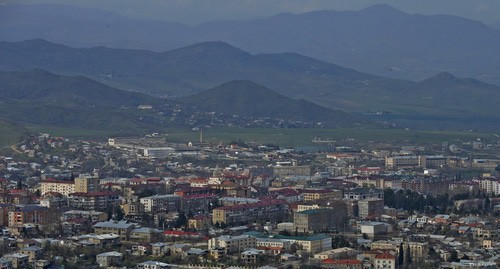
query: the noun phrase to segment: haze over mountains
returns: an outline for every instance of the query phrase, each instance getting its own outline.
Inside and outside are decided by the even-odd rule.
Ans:
[[[384,78],[360,72],[299,55],[288,53],[284,54],[252,55],[223,42],[210,42],[195,44],[190,46],[161,53],[134,50],[112,49],[101,47],[86,49],[74,49],[40,40],[31,40],[17,43],[0,42],[0,70],[27,70],[39,68],[58,73],[74,75],[81,74],[111,85],[133,90],[170,96],[186,96],[221,84],[233,80],[249,80],[273,89],[283,95],[297,99],[305,99],[316,102],[321,105],[342,109],[364,111],[368,110],[351,99],[365,100],[364,95],[375,90],[388,91],[411,85],[411,82]]]
[[[39,40],[32,40],[16,43],[0,42],[0,70],[29,70],[35,68],[41,68],[57,73],[73,75],[84,75],[110,85],[164,96],[187,96],[232,80],[249,80],[268,87],[285,96],[296,99],[305,99],[326,107],[354,112],[383,111],[401,115],[422,115],[467,117],[472,115],[495,116],[500,115],[500,109],[497,105],[500,95],[499,87],[471,79],[460,79],[447,75],[439,75],[431,79],[416,83],[408,81],[389,79],[360,72],[292,53],[252,55],[223,42],[208,42],[160,53],[145,51],[103,48],[75,49]]]
[[[497,75],[500,70],[500,31],[482,23],[454,16],[442,15],[428,16],[407,14],[386,5],[378,5],[359,11],[318,11],[298,15],[290,14],[281,14],[263,19],[244,21],[220,21],[204,23],[194,27],[168,22],[137,21],[105,11],[55,5],[17,5],[10,4],[0,6],[0,36],[6,41],[17,41],[35,38],[42,38],[59,43],[75,46],[94,46],[103,45],[111,47],[147,49],[161,51],[206,41],[224,41],[251,53],[271,53],[294,52],[373,74],[415,80],[424,79],[445,70],[462,77],[474,77],[491,83],[500,84],[500,79]]]

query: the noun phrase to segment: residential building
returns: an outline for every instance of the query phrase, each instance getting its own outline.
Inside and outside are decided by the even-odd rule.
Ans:
[[[306,190],[301,190],[302,195],[303,193],[304,201],[319,200],[326,200],[341,199],[342,197],[342,191],[340,190],[320,189],[304,189]]]
[[[26,268],[28,265],[29,259],[28,255],[26,255],[19,253],[12,253],[14,254],[10,254],[4,255],[4,257],[3,258],[10,261],[12,265],[12,268],[16,268],[14,269],[21,268]]]
[[[43,196],[48,193],[53,192],[59,193],[65,196],[67,196],[71,193],[75,193],[75,185],[74,181],[64,181],[51,179],[47,179],[47,180],[41,182],[40,185],[41,195]]]
[[[157,261],[148,261],[141,263],[137,264],[136,268],[139,269],[168,269],[172,267],[168,264]]]
[[[87,176],[82,176],[75,178],[74,182],[75,186],[75,192],[80,193],[87,193],[98,192],[99,190],[99,182],[100,182],[99,178],[95,177]]]
[[[286,202],[281,200],[268,200],[266,201],[262,201],[250,204],[242,204],[231,206],[226,206],[213,209],[212,223],[232,223],[256,221],[272,221],[279,222],[285,217],[288,211],[288,206]]]
[[[0,257],[0,269],[11,269],[13,268],[11,260],[7,259],[2,257],[1,259]]]
[[[210,219],[208,216],[202,215],[198,215],[188,219],[188,226],[189,228],[198,230],[201,229],[206,229],[210,227]]]
[[[382,199],[364,199],[358,201],[358,213],[359,217],[364,218],[373,217],[377,217],[383,214],[384,206],[384,200]]]
[[[21,207],[16,207],[15,211],[9,211],[9,227],[21,226],[25,224],[44,225],[49,223],[48,214],[49,209],[44,207],[38,206],[31,205],[27,206]]]
[[[161,211],[165,211],[169,212],[178,210],[180,207],[180,196],[176,195],[172,195],[158,195],[146,197],[140,199],[140,203],[144,205],[144,211],[150,213],[155,213]]]
[[[16,208],[15,205],[9,204],[0,204],[0,226],[5,227],[7,227],[9,224],[9,212],[14,211],[15,211]]]
[[[396,260],[395,256],[388,253],[380,253],[382,254],[377,254],[374,259],[374,265],[375,269],[395,269],[396,267]]]
[[[384,194],[383,190],[374,188],[355,188],[357,189],[350,190],[346,190],[344,193],[344,199],[354,200],[373,199],[382,199],[384,198]]]
[[[298,212],[294,212],[294,226],[298,231],[305,232],[313,232],[330,230],[342,227],[346,220],[347,215],[347,211],[345,210],[342,212],[337,212],[332,209],[326,208],[320,208],[316,209],[311,209]]]
[[[361,261],[353,259],[347,259],[339,260],[331,259],[328,259],[321,261],[321,267],[324,268],[345,269],[362,269],[363,265]]]
[[[221,248],[225,249],[226,253],[238,252],[248,248],[256,248],[256,238],[248,235],[232,236],[227,235],[223,235],[215,238],[210,239],[208,242],[208,249],[216,249]]]
[[[376,235],[385,234],[390,231],[390,225],[386,223],[380,222],[362,222],[360,223],[359,224],[359,228],[362,234],[366,234],[368,237],[372,238]]]
[[[95,211],[72,210],[71,210],[63,213],[63,218],[65,221],[77,219],[86,219],[92,221],[90,222],[95,222],[106,221],[108,217],[107,213],[103,212]]]
[[[315,234],[308,236],[296,236],[274,235],[272,238],[277,239],[288,242],[292,244],[296,243],[298,245],[304,250],[308,252],[313,254],[324,251],[332,249],[332,237],[328,236],[324,234]],[[260,233],[256,234],[252,232],[248,232],[243,235],[250,235],[259,239],[257,240],[261,240],[265,238],[271,238],[264,235]]]
[[[110,233],[119,235],[121,240],[126,241],[128,240],[131,232],[136,226],[136,224],[127,222],[128,221],[120,221],[108,220],[110,221],[99,222],[94,225],[93,226],[94,229],[96,234],[108,234]]]
[[[79,192],[77,193],[73,193],[69,194],[68,201],[71,208],[82,210],[91,210],[104,211],[110,207],[116,206],[120,205],[121,200],[120,196],[116,193],[112,192],[95,192],[93,193]]]
[[[107,252],[96,255],[96,260],[100,267],[109,267],[118,266],[122,265],[123,258],[123,254],[119,252],[113,251],[111,252]]]
[[[342,247],[344,248],[338,248],[325,251],[315,254],[313,258],[321,260],[330,259],[338,259],[355,258],[357,253],[358,252],[354,249],[346,247]]]
[[[43,253],[43,249],[41,247],[35,246],[31,246],[29,247],[28,247],[21,249],[20,253],[28,256],[28,260],[29,262],[33,262],[41,258]]]

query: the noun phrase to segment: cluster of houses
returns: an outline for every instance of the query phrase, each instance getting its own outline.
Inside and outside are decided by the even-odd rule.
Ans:
[[[350,150],[321,153],[302,152],[259,146],[191,144],[187,146],[164,145],[163,139],[156,137],[140,139],[112,139],[106,144],[70,140],[41,135],[16,148],[31,161],[0,157],[0,173],[5,176],[0,181],[0,224],[2,228],[0,268],[60,268],[81,265],[108,268],[237,268],[300,268],[305,266],[327,268],[496,268],[500,260],[499,246],[500,182],[493,171],[486,167],[482,177],[464,179],[447,177],[438,173],[444,167],[474,166],[473,162],[449,156],[418,154],[407,148],[393,154]],[[385,194],[388,190],[414,193],[428,197],[460,195],[443,213],[415,212],[387,206]]]

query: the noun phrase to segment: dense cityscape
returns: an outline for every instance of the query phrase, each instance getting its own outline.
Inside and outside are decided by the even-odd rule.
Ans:
[[[98,268],[360,268],[497,268],[499,256],[499,229],[500,199],[499,160],[492,157],[499,148],[498,141],[454,141],[458,144],[396,145],[375,144],[362,148],[317,138],[323,145],[313,153],[275,146],[237,141],[225,144],[211,144],[200,141],[183,144],[169,143],[164,135],[129,138],[112,137],[105,142],[80,141],[40,134],[14,146],[16,157],[1,156],[2,239],[2,268]]]
[[[500,0],[429,0],[407,1],[379,0],[29,0],[0,0],[0,269],[213,269],[500,269]]]

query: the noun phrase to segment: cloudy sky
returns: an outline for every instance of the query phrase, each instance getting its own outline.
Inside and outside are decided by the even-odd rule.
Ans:
[[[174,21],[190,24],[195,24],[211,20],[236,19],[248,19],[269,16],[284,12],[299,13],[317,10],[358,10],[371,5],[383,3],[391,5],[408,13],[431,14],[451,14],[482,21],[487,23],[500,22],[500,0],[0,0],[0,2],[23,3],[51,3],[68,4],[110,10],[130,17]]]

